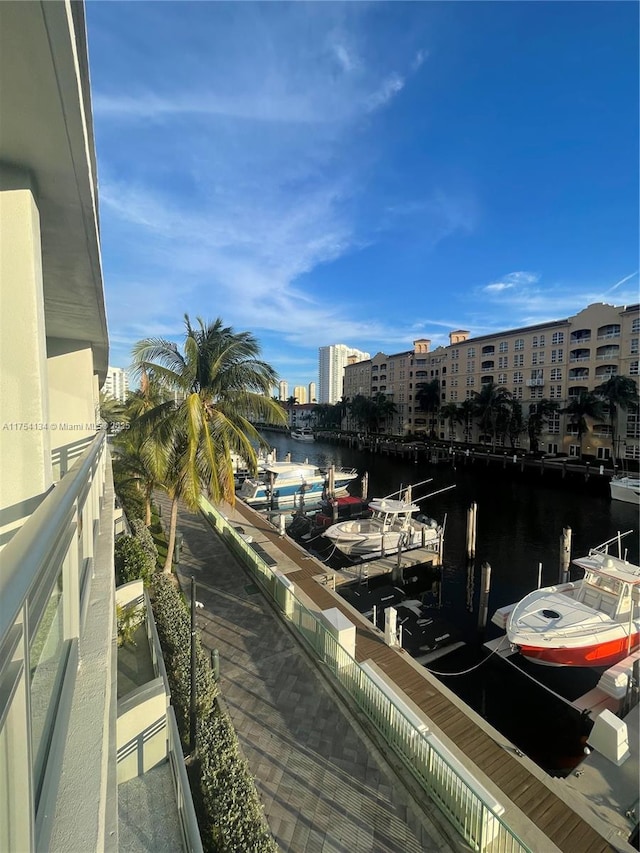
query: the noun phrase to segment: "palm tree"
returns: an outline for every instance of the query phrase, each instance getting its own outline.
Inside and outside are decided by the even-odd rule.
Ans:
[[[461,421],[465,426],[465,439],[467,443],[470,443],[470,437],[473,420],[475,413],[475,404],[473,398],[468,398],[460,403],[460,411]]]
[[[540,437],[547,422],[552,414],[558,410],[558,402],[542,398],[534,404],[532,403],[530,407],[530,413],[527,419],[526,424],[529,437],[529,442],[530,450],[534,452],[538,451]]]
[[[415,401],[420,411],[426,412],[433,416],[429,419],[431,430],[433,433],[433,417],[440,407],[440,383],[437,378],[425,383],[420,383],[415,395]]]
[[[144,429],[138,428],[133,424],[131,429],[121,432],[117,437],[113,445],[114,455],[113,467],[115,475],[121,483],[132,483],[143,492],[145,503],[145,524],[148,528],[151,523],[151,504],[153,491],[160,485],[157,472],[151,459],[148,446],[149,436],[145,434]]]
[[[371,398],[371,416],[372,420],[375,425],[375,430],[379,432],[381,423],[386,425],[389,419],[397,412],[397,408],[393,401],[385,393],[379,392]]]
[[[149,338],[138,342],[133,349],[134,366],[137,373],[144,371],[153,375],[164,389],[181,392],[183,400],[170,410],[159,406],[147,415],[153,439],[147,446],[164,486],[172,500],[172,506],[167,563],[170,569],[179,497],[193,510],[198,508],[200,495],[203,491],[215,501],[225,500],[232,504],[235,500],[232,453],[237,453],[245,459],[250,470],[257,471],[257,458],[253,443],[267,448],[267,444],[254,427],[252,421],[285,424],[286,417],[280,405],[271,399],[270,392],[278,377],[268,364],[258,359],[260,348],[255,338],[248,332],[237,333],[230,327],[225,327],[220,318],[207,324],[199,317],[197,327],[192,327],[189,316],[185,315],[186,334],[182,353],[174,342],[159,338]]]
[[[441,417],[448,421],[449,433],[449,437],[452,443],[453,442],[455,431],[455,424],[462,422],[463,413],[460,407],[458,407],[457,403],[450,401],[443,406],[440,410]]]
[[[516,442],[519,437],[526,429],[522,406],[519,400],[511,398],[502,409],[498,417],[498,429],[499,433],[509,438],[511,449],[515,450],[516,446]]]
[[[638,405],[639,397],[636,383],[632,378],[621,375],[610,376],[607,381],[597,386],[594,390],[595,395],[603,399],[607,408],[611,426],[612,450],[613,463],[615,467],[617,460],[616,450],[617,446],[617,419],[618,409],[627,410]]]
[[[507,410],[511,399],[511,394],[502,386],[497,386],[491,381],[482,386],[481,390],[473,399],[474,408],[479,420],[479,425],[482,432],[489,435],[492,440],[492,446],[495,447],[497,428],[499,419],[504,420],[508,414]]]
[[[603,401],[590,392],[581,392],[578,396],[574,397],[568,405],[561,411],[569,416],[569,423],[577,427],[577,432],[580,451],[582,457],[582,437],[588,430],[588,426],[586,418],[597,419],[603,417],[604,407]]]

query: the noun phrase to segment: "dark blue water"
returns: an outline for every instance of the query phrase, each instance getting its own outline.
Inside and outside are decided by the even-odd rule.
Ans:
[[[497,608],[517,601],[537,586],[539,566],[542,562],[542,585],[549,585],[558,581],[561,531],[568,525],[572,530],[572,557],[584,556],[592,548],[627,530],[634,531],[621,541],[630,561],[638,564],[638,509],[631,505],[611,501],[605,484],[592,477],[587,483],[582,476],[558,481],[536,471],[514,472],[480,462],[455,469],[449,461],[436,464],[409,461],[321,442],[304,445],[272,432],[264,434],[282,461],[289,452],[293,460],[357,468],[360,474],[369,473],[369,497],[386,496],[404,486],[432,478],[432,482],[414,491],[413,498],[424,512],[441,522],[446,518],[444,560],[440,593],[426,596],[425,604],[441,604],[441,615],[462,631],[468,645],[429,667],[441,673],[460,673],[487,657],[479,643],[477,616],[481,563],[486,560],[491,566],[489,620]],[[555,699],[549,689],[571,701],[595,686],[602,671],[567,668],[551,668],[529,663],[514,655],[510,663],[495,655],[466,676],[441,676],[444,683],[548,772],[563,776],[582,760],[586,734],[593,722],[583,718],[565,702]],[[467,510],[473,501],[478,504],[475,564],[468,566],[465,541]],[[490,639],[503,633],[489,622],[482,639]],[[456,488],[430,498],[421,496],[453,484]],[[431,575],[424,576],[422,589],[431,589]],[[406,589],[411,595],[419,591],[420,583]],[[582,570],[571,571],[574,578],[582,577]]]

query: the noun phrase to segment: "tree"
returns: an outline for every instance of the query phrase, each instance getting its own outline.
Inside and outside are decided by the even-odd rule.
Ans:
[[[578,396],[574,397],[568,405],[561,411],[569,416],[569,423],[577,428],[577,433],[580,450],[580,454],[582,457],[582,437],[588,430],[588,426],[586,418],[595,419],[602,418],[604,411],[604,405],[602,401],[591,392],[581,392]]]
[[[463,418],[463,413],[460,407],[458,407],[457,403],[450,401],[440,408],[440,415],[448,422],[449,432],[449,437],[452,442],[455,436],[455,427],[456,423],[461,423]]]
[[[164,571],[170,571],[177,516],[178,499],[182,498],[191,509],[197,509],[202,491],[217,502],[225,500],[232,504],[235,500],[232,453],[236,453],[246,460],[248,468],[255,473],[258,467],[254,443],[266,448],[267,444],[254,427],[252,421],[285,424],[286,416],[281,406],[270,397],[271,388],[278,382],[273,368],[259,359],[260,347],[250,332],[236,332],[219,318],[210,324],[197,317],[197,327],[192,326],[189,317],[185,315],[186,334],[182,353],[174,342],[159,338],[148,338],[137,343],[133,349],[134,367],[139,375],[143,370],[154,376],[164,391],[179,392],[182,401],[168,409],[164,403],[151,410],[145,417],[150,429],[147,451],[162,484],[172,500],[168,553]]]
[[[430,422],[431,431],[433,431],[433,417],[440,407],[440,383],[437,378],[425,383],[420,383],[415,395],[415,400],[420,411],[426,412],[431,415]]]
[[[516,441],[526,428],[522,405],[519,400],[512,398],[507,401],[507,405],[503,407],[498,417],[498,433],[509,438],[511,449],[515,450],[516,446]]]
[[[511,394],[502,386],[497,386],[491,381],[482,386],[481,391],[473,397],[473,407],[478,418],[481,431],[491,437],[493,448],[495,444],[499,421],[503,423],[509,415],[508,409],[511,398]]]
[[[617,429],[618,409],[627,410],[638,405],[639,397],[636,383],[632,378],[621,375],[611,376],[606,382],[597,386],[593,393],[604,401],[611,426],[612,436],[612,455],[615,466],[617,459]]]
[[[526,422],[526,426],[528,433],[530,450],[537,453],[539,446],[539,440],[545,426],[551,415],[557,411],[559,407],[557,402],[543,398],[538,401],[530,405],[530,412]]]
[[[461,421],[464,425],[465,440],[469,443],[472,430],[473,419],[475,415],[475,404],[473,398],[466,398],[460,405],[460,411]]]
[[[381,424],[386,425],[389,419],[397,412],[397,408],[392,400],[385,393],[379,392],[371,398],[371,412],[370,416],[375,428],[376,432],[380,431]]]

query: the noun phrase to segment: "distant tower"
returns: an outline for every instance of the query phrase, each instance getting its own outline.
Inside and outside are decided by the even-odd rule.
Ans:
[[[305,386],[295,386],[294,388],[293,395],[296,399],[298,404],[305,404],[307,401],[307,391]]]
[[[363,361],[370,358],[370,354],[355,349],[342,344],[336,344],[319,348],[319,393],[318,402],[334,404],[341,399],[343,392],[343,382],[344,368],[347,364],[350,356],[355,357],[355,361]]]
[[[308,402],[311,403],[317,402],[317,398],[316,383],[311,381],[308,386]]]
[[[279,383],[279,401],[286,402],[288,398],[288,382],[285,380],[281,380]]]
[[[102,392],[107,396],[124,403],[126,400],[129,388],[128,377],[125,369],[109,366]]]

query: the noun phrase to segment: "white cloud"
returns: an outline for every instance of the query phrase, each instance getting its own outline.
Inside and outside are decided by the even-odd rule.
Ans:
[[[488,285],[484,288],[484,291],[492,293],[495,292],[501,292],[507,289],[513,288],[515,286],[511,283],[501,282]]]

